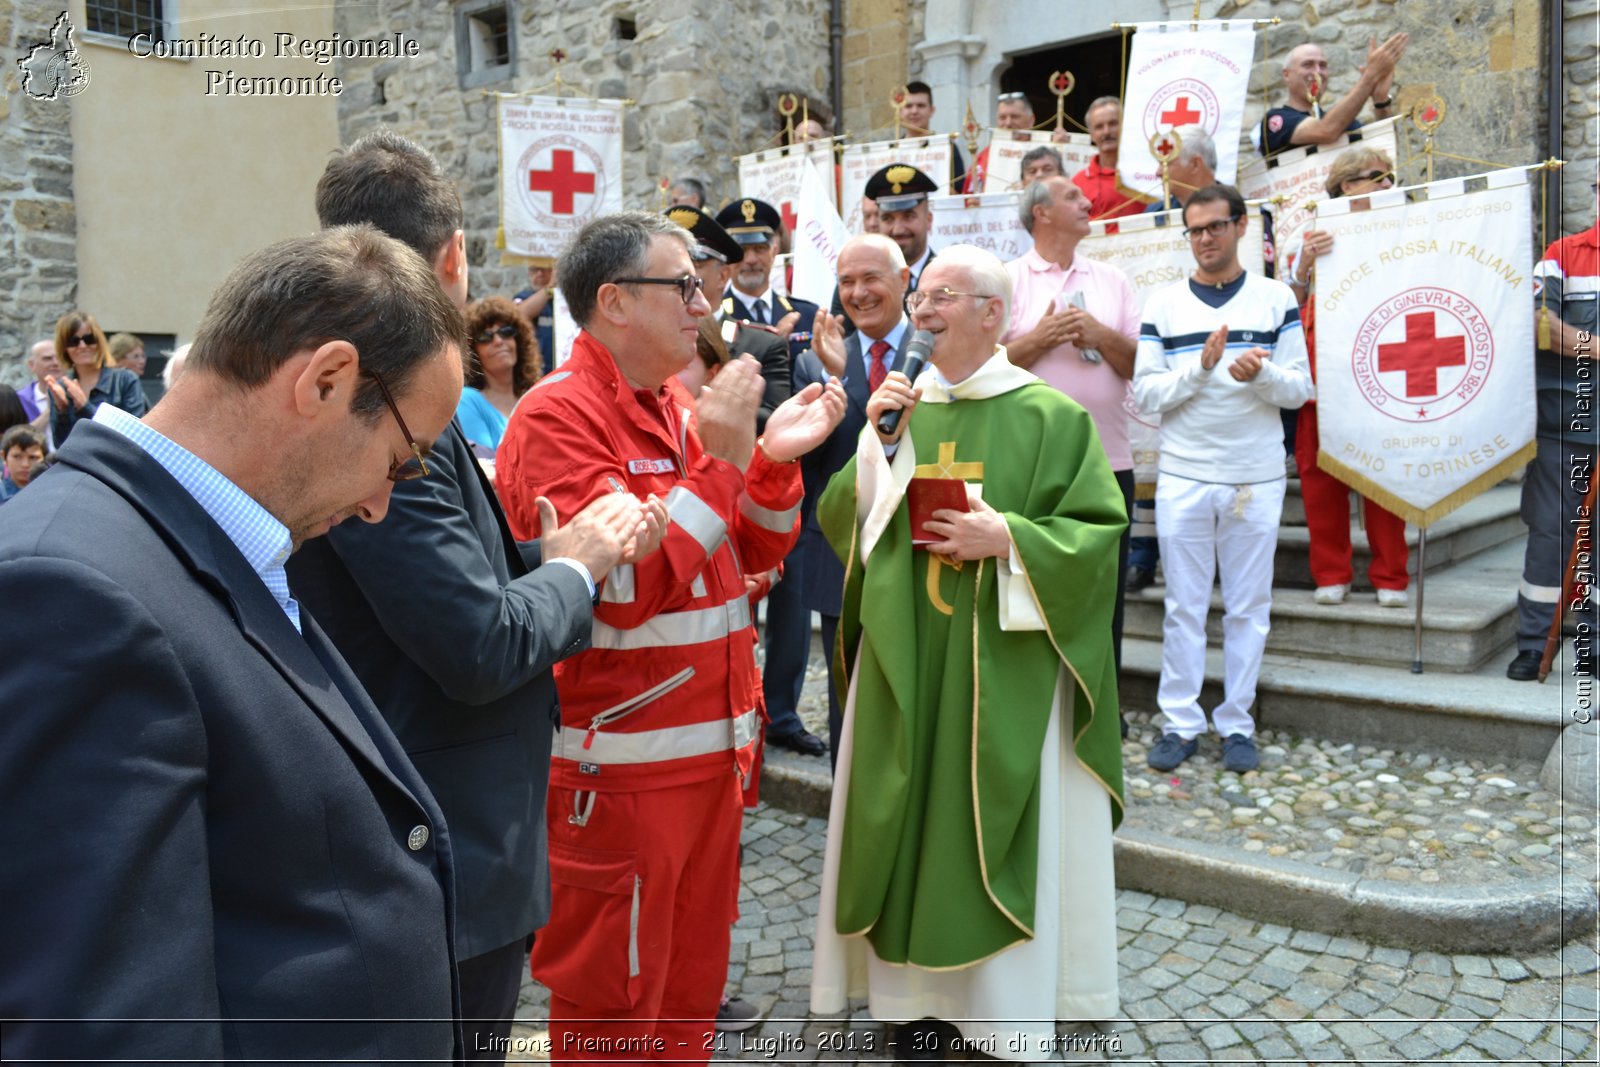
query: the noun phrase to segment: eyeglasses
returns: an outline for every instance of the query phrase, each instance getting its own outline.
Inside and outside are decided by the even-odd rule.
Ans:
[[[93,347],[97,346],[97,341],[93,334],[84,334],[71,337],[66,342],[65,347],[69,348],[81,346],[86,346]]]
[[[1237,223],[1243,217],[1239,215],[1232,215],[1225,219],[1216,220],[1202,226],[1185,228],[1182,232],[1190,241],[1195,241],[1203,234],[1208,234],[1215,238],[1220,238],[1227,230],[1231,226]]]
[[[363,368],[362,372],[376,382],[385,401],[395,418],[413,454],[412,457],[398,463],[392,462],[388,477],[393,482],[409,481],[426,476],[429,472],[424,461],[424,451],[411,434],[385,382],[377,372]]]
[[[684,305],[689,305],[693,302],[695,295],[703,289],[703,280],[692,273],[676,278],[636,277],[624,277],[615,279],[615,284],[637,284],[668,285],[678,287]]]
[[[956,299],[962,297],[987,300],[995,298],[990,295],[959,292],[945,287],[930,290],[916,290],[905,295],[908,308],[915,310],[927,300],[935,310],[942,310],[953,304]]]
[[[473,338],[475,344],[489,344],[497,337],[508,340],[514,338],[517,332],[516,327],[510,324],[506,324],[483,331]]]
[[[1357,175],[1353,180],[1359,180],[1374,183],[1386,181],[1393,183],[1396,177],[1392,171],[1386,170],[1377,170]]]

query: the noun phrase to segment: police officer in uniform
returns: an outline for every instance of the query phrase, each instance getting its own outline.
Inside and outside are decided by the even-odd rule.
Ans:
[[[864,195],[875,202],[879,210],[880,232],[892,239],[900,246],[910,272],[908,291],[915,291],[923,271],[934,255],[928,243],[931,230],[931,209],[927,198],[939,188],[930,177],[915,167],[905,163],[892,163],[875,172],[866,183]]]
[[[815,304],[777,292],[770,287],[770,277],[784,232],[782,218],[772,205],[753,197],[732,201],[719,212],[715,219],[742,248],[743,258],[733,262],[732,280],[721,306],[722,317],[772,327],[788,344],[791,361],[810,347],[811,331],[817,308]]]

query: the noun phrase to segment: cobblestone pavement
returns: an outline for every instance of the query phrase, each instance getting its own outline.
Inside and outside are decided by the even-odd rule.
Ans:
[[[1359,1063],[1473,1062],[1594,1063],[1600,974],[1594,930],[1558,951],[1516,956],[1448,956],[1389,947],[1256,921],[1210,907],[1121,890],[1118,899],[1122,1018],[1062,1030],[1059,1050],[1038,1052],[1038,1061]],[[808,1016],[812,937],[825,832],[824,821],[762,806],[746,817],[741,919],[734,930],[729,988],[764,1010],[768,1021],[746,1033],[720,1035],[717,1058],[782,1062],[878,1062],[887,1059],[884,1030],[859,1006],[847,1019]],[[530,981],[524,985],[514,1038],[523,1044],[511,1063],[551,1058],[543,1019],[548,994]]]

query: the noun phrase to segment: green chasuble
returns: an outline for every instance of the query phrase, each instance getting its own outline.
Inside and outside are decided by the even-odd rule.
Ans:
[[[865,934],[879,958],[933,970],[973,965],[1034,934],[1041,752],[1061,666],[1075,691],[1070,729],[1077,758],[1112,796],[1113,825],[1121,814],[1121,749],[1111,630],[1118,546],[1126,521],[1123,499],[1088,413],[1076,402],[1006,362],[1002,351],[970,379],[944,392],[926,387],[889,473],[875,439],[864,439],[860,450],[877,449],[875,524],[858,494],[860,454],[832,479],[818,506],[822,528],[847,568],[838,648],[856,697],[837,900],[837,930],[842,935]],[[912,472],[981,483],[981,497],[1004,516],[1045,629],[1003,631],[999,622],[1000,559],[953,562],[913,547],[903,489]],[[863,530],[873,542],[863,564]]]

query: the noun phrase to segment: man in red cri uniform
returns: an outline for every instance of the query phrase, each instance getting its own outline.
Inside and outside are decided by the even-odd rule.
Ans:
[[[564,722],[555,739],[547,812],[553,889],[551,917],[532,950],[532,975],[551,989],[552,1059],[705,1060],[727,968],[738,881],[737,852],[743,790],[749,783],[760,727],[751,613],[742,576],[775,567],[797,540],[802,486],[798,457],[822,441],[843,415],[845,399],[839,383],[810,386],[774,410],[759,441],[754,426],[763,384],[753,359],[732,360],[700,395],[696,417],[672,376],[694,359],[698,320],[711,313],[691,260],[692,235],[662,216],[632,212],[598,218],[580,231],[556,268],[573,317],[583,328],[567,361],[523,398],[500,445],[498,486],[517,537],[536,537],[543,522],[572,515],[607,492],[662,499],[670,520],[658,550],[609,572],[600,588],[591,649],[562,663],[556,675]]]

